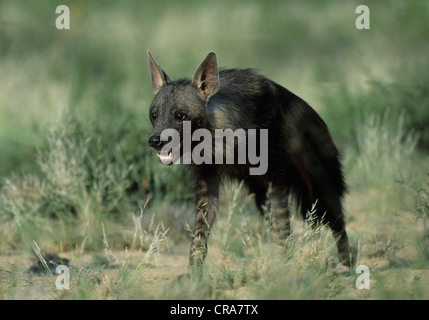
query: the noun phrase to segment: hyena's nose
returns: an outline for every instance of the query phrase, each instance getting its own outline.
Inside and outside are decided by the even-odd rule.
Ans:
[[[162,144],[162,142],[160,136],[154,135],[149,138],[148,142],[150,146],[150,147],[155,148],[159,148]]]

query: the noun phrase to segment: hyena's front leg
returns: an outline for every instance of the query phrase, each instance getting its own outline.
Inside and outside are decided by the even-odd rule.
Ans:
[[[274,242],[282,245],[287,238],[289,237],[290,233],[290,214],[288,200],[288,190],[285,188],[277,188],[273,186],[269,194],[271,205],[271,213],[273,233],[273,238]]]
[[[219,188],[217,179],[210,179],[202,177],[196,181],[195,191],[196,199],[196,216],[194,233],[190,253],[190,268],[202,265],[207,253],[207,241],[216,216],[218,200],[218,192]]]

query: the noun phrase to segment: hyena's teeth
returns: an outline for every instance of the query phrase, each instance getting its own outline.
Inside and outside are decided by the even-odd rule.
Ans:
[[[159,156],[161,160],[167,160],[172,159],[172,152],[170,151],[167,156],[163,155],[159,155],[161,154],[157,155]]]

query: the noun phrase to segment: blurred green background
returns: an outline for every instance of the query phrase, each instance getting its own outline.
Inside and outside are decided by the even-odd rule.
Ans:
[[[221,67],[252,67],[307,100],[325,119],[348,164],[362,152],[362,136],[367,136],[362,128],[370,121],[389,127],[403,135],[413,134],[424,155],[429,147],[428,51],[427,31],[429,26],[427,1],[391,1],[387,3],[370,3],[370,30],[358,30],[354,24],[358,16],[354,11],[361,1],[218,1],[95,1],[0,1],[0,7],[0,176],[4,178],[35,173],[45,179],[52,172],[58,172],[58,180],[53,181],[53,187],[62,180],[60,166],[67,167],[71,158],[78,155],[76,167],[84,171],[83,185],[86,191],[98,185],[102,203],[106,197],[127,198],[130,194],[144,202],[148,198],[170,198],[181,201],[192,199],[184,172],[175,167],[166,171],[149,151],[146,141],[152,128],[148,119],[148,107],[153,97],[150,87],[146,53],[148,48],[171,78],[191,77],[196,67],[209,51],[216,51]],[[71,30],[57,30],[55,8],[61,4],[70,6]],[[120,179],[122,187],[115,190],[114,183]],[[64,164],[57,159],[62,151]],[[62,150],[55,142],[62,142]]]
[[[428,51],[427,31],[429,26],[427,1],[391,1],[387,3],[370,3],[370,30],[358,30],[354,24],[358,16],[355,11],[360,1],[183,1],[65,1],[13,1],[1,0],[0,6],[0,178],[18,181],[27,175],[35,175],[55,193],[62,188],[57,198],[51,194],[40,195],[46,208],[59,207],[74,214],[77,210],[75,202],[86,194],[109,212],[126,211],[151,199],[173,200],[179,203],[193,198],[186,174],[177,165],[166,170],[150,152],[146,142],[152,129],[148,117],[148,108],[153,97],[145,53],[148,48],[171,78],[191,77],[196,67],[209,51],[215,51],[222,67],[252,67],[308,101],[325,119],[342,153],[351,186],[367,186],[370,180],[379,181],[376,166],[398,154],[398,162],[384,165],[388,181],[398,178],[390,175],[399,172],[414,149],[414,141],[425,155],[429,147]],[[54,12],[59,4],[66,4],[70,9],[70,30],[58,30],[54,25],[59,15]],[[378,149],[387,144],[393,149],[367,156],[365,147]],[[407,137],[412,140],[408,154],[400,148]],[[44,208],[46,216],[62,215],[61,211]],[[397,146],[392,143],[390,132],[396,132]],[[372,139],[367,131],[372,129],[380,141]],[[75,195],[75,200],[65,199],[63,194]],[[387,131],[382,141],[382,130]]]
[[[370,3],[370,30],[358,30],[355,26],[356,14],[355,9],[362,1],[215,1],[64,1],[13,1],[1,0],[0,5],[0,172],[3,176],[33,165],[35,150],[43,146],[49,126],[59,111],[65,108],[82,121],[94,118],[99,126],[105,126],[102,134],[117,136],[112,131],[124,129],[128,126],[141,132],[134,137],[145,144],[148,130],[147,108],[153,96],[150,90],[149,77],[145,53],[148,48],[172,78],[190,76],[208,51],[216,51],[221,65],[225,67],[253,67],[301,96],[324,115],[328,113],[332,131],[345,140],[350,137],[341,137],[350,131],[349,114],[350,105],[356,103],[353,113],[381,112],[385,109],[411,109],[416,120],[427,119],[427,97],[428,9],[427,1],[391,1]],[[71,30],[56,30],[56,5],[67,4],[71,12]],[[370,92],[374,81],[395,85],[394,90],[380,93]],[[404,100],[419,94],[426,105],[411,106]],[[342,90],[341,101],[337,97],[335,90]],[[353,94],[365,94],[366,102]],[[425,130],[425,123],[420,123],[419,129]],[[427,147],[429,138],[426,133],[424,137]]]

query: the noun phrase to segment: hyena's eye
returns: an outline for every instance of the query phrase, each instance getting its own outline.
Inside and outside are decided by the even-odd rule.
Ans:
[[[155,120],[157,115],[155,114],[157,113],[151,113],[151,119],[154,120]]]
[[[176,118],[177,120],[181,120],[181,121],[185,120],[186,116],[186,114],[182,113],[178,113],[177,115],[176,113]]]

